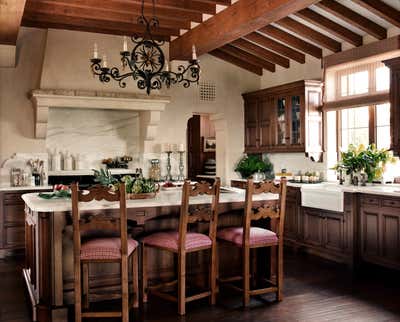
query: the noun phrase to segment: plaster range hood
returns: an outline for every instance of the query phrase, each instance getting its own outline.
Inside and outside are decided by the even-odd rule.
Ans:
[[[147,145],[151,145],[157,133],[158,126],[160,121],[161,112],[165,110],[165,106],[170,102],[170,96],[152,95],[147,95],[132,93],[93,91],[73,90],[47,89],[37,89],[30,92],[30,97],[33,103],[35,126],[35,138],[40,139],[45,139],[47,135],[48,114],[49,108],[94,109],[123,110],[129,110],[139,112],[140,124],[140,134],[142,146],[142,151],[148,151]]]

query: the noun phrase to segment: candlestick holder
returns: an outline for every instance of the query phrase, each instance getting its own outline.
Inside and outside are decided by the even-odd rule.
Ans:
[[[179,162],[179,172],[178,181],[182,181],[185,180],[184,170],[184,166],[183,159],[184,151],[178,151],[180,155]]]
[[[171,163],[171,157],[172,151],[165,151],[166,154],[167,152],[167,164],[166,168],[167,170],[166,181],[172,181],[171,168],[172,170]]]

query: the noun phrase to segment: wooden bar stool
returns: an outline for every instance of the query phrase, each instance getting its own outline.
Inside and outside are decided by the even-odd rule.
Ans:
[[[163,232],[155,233],[144,238],[142,246],[143,284],[143,299],[147,302],[147,291],[164,299],[178,302],[178,312],[181,316],[185,314],[186,303],[195,300],[211,296],[210,297],[211,304],[215,304],[216,296],[216,234],[218,215],[218,207],[220,188],[220,180],[218,177],[212,185],[205,182],[197,183],[191,186],[190,181],[185,181],[182,192],[182,200],[180,212],[179,227],[179,232]],[[211,251],[210,270],[210,281],[209,290],[203,292],[189,297],[186,296],[186,254],[200,251],[208,249]],[[170,282],[147,287],[147,251],[149,247],[155,248],[171,252],[177,255],[178,275],[177,280]],[[209,235],[192,232],[187,232],[188,224],[196,223],[202,221],[209,222]],[[205,205],[189,205],[189,197],[195,197],[200,195],[211,195],[212,199],[211,204]],[[162,289],[177,284],[177,296],[163,292]]]
[[[125,184],[121,184],[118,191],[113,192],[107,187],[98,185],[86,190],[81,191],[76,183],[71,186],[72,192],[72,206],[74,250],[74,275],[75,311],[75,322],[81,322],[82,318],[113,317],[122,317],[123,322],[129,322],[129,284],[128,262],[130,258],[132,264],[131,268],[134,299],[131,306],[138,306],[138,265],[137,252],[138,242],[132,239],[127,237],[127,218]],[[103,312],[87,311],[82,312],[82,281],[83,285],[84,300],[83,305],[84,309],[89,309],[89,267],[90,263],[119,263],[121,266],[121,289],[122,307],[120,311]],[[119,217],[107,213],[86,217],[80,214],[79,205],[82,202],[89,202],[94,200],[101,201],[115,202],[119,201]],[[106,231],[109,237],[111,235],[119,237],[111,237],[81,238],[94,234],[105,234]]]
[[[234,289],[243,292],[243,305],[248,306],[251,296],[269,293],[276,293],[276,297],[278,301],[282,301],[283,269],[283,239],[286,197],[286,180],[282,179],[280,184],[276,184],[272,181],[267,181],[260,183],[254,184],[252,180],[248,180],[246,186],[245,205],[243,223],[243,227],[231,227],[220,230],[217,234],[218,242],[225,242],[229,244],[242,249],[242,259],[243,261],[242,276],[235,276],[227,278],[218,278],[219,282],[230,282],[242,280],[242,288],[231,285]],[[271,272],[276,271],[276,281],[268,280],[271,286],[257,289],[250,289],[250,250],[254,250],[261,247],[271,247],[271,255],[273,252],[273,248],[277,249],[277,259],[276,261],[271,258],[271,265],[276,265],[275,269],[271,268]],[[253,194],[268,193],[279,194],[279,200],[273,205],[267,204],[256,209],[253,208]],[[251,222],[268,218],[276,222],[271,225],[276,227],[276,231],[266,229],[258,227],[251,227]],[[253,263],[255,263],[255,250],[253,256],[254,256]]]

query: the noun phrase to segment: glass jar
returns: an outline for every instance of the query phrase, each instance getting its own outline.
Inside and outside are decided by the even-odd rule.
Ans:
[[[149,170],[149,178],[155,181],[160,181],[161,179],[161,175],[160,160],[158,159],[153,159],[149,162],[151,162],[151,166]]]

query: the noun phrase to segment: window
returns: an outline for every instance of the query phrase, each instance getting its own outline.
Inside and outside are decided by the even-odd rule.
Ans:
[[[357,108],[354,108],[342,110],[340,115],[341,125],[341,150],[347,149],[348,145],[351,144],[357,145],[361,144],[368,145],[369,143],[369,107],[361,107]]]
[[[390,103],[385,103],[376,105],[339,110],[339,131],[338,135],[339,139],[339,150],[343,151],[347,149],[349,144],[359,145],[360,144],[367,145],[373,143],[375,143],[380,150],[381,148],[390,149]]]

